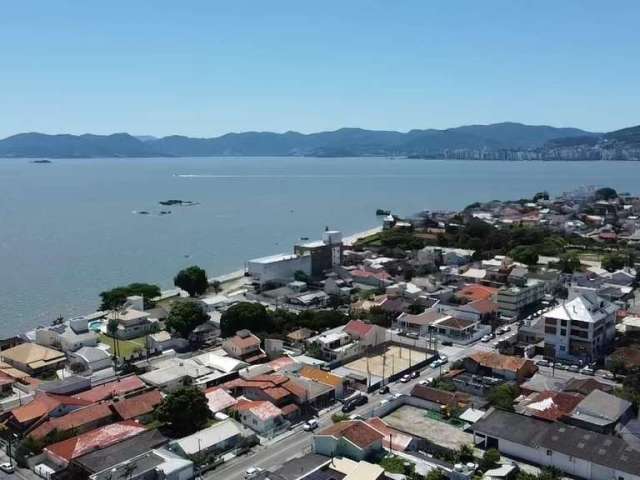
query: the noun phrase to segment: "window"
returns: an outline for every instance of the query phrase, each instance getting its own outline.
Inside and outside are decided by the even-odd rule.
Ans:
[[[560,351],[564,351],[562,352],[566,351],[566,347],[563,345],[560,346]]]
[[[562,336],[566,336],[567,334],[567,330],[563,328],[562,330],[561,328],[560,335]]]
[[[566,321],[568,320],[561,320],[561,326],[566,327],[568,322]]]
[[[555,335],[556,333],[556,328],[554,325],[553,327],[545,326],[545,333],[548,334]]]
[[[552,450],[547,449],[546,451],[546,455],[549,456],[551,456],[553,452],[552,451]]]

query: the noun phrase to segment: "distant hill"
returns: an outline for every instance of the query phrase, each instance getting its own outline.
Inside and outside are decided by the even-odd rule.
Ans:
[[[472,125],[440,130],[435,129],[413,130],[406,132],[368,130],[357,128],[344,128],[333,131],[304,134],[292,131],[283,133],[261,132],[230,133],[214,138],[195,138],[177,135],[160,138],[149,136],[135,137],[125,133],[109,135],[48,135],[37,133],[18,134],[0,141],[0,157],[139,157],[162,156],[330,156],[403,155],[419,157],[484,159],[562,159],[568,155],[575,160],[582,154],[587,159],[601,159],[604,151],[611,151],[611,145],[616,145],[616,155],[622,155],[626,159],[634,159],[634,155],[621,154],[630,145],[640,145],[640,127],[633,127],[605,134],[590,132],[574,128],[559,128],[548,126],[533,126],[510,122],[489,125]]]

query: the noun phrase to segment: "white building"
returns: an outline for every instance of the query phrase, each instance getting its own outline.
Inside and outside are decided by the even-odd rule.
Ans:
[[[548,357],[575,361],[580,360],[586,362],[598,361],[609,351],[615,335],[615,316],[618,309],[616,305],[602,299],[593,294],[582,294],[554,308],[543,315],[545,322],[545,352]]]
[[[501,317],[511,319],[519,319],[526,313],[528,309],[536,305],[544,296],[544,282],[534,279],[529,279],[524,286],[516,286],[501,288],[498,292],[497,297],[498,313]]]
[[[298,270],[310,276],[312,271],[311,255],[280,254],[254,259],[247,262],[247,273],[257,282],[262,285],[268,282],[276,282],[285,284],[291,281]]]

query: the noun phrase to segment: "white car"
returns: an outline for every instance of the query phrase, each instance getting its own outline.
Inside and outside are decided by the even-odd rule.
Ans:
[[[317,419],[309,419],[303,426],[303,430],[306,431],[312,431],[316,429],[319,425]]]
[[[411,380],[411,376],[408,374],[406,374],[401,377],[400,382],[405,383],[409,382]]]
[[[259,475],[263,470],[262,468],[256,467],[251,467],[245,471],[244,478],[247,479],[251,479]]]
[[[425,385],[425,386],[429,385],[433,382],[433,378],[432,377],[428,377],[428,378],[424,380],[420,380],[418,383],[421,385]]]
[[[0,470],[1,470],[6,473],[13,473],[15,470],[13,465],[9,463],[1,463],[0,466]]]
[[[484,335],[481,339],[481,342],[486,343],[488,343],[491,339],[492,338],[488,335]]]
[[[393,399],[398,399],[402,397],[404,395],[400,393],[393,393],[392,396]]]

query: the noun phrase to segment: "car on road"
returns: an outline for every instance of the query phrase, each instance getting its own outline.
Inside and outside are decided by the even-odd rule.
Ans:
[[[435,360],[429,364],[430,368],[434,369],[440,366],[439,360]]]
[[[489,334],[485,335],[481,338],[481,342],[486,343],[488,343],[492,338]]]
[[[244,478],[248,480],[254,478],[260,474],[263,470],[262,468],[256,467],[251,467],[246,470],[244,474]]]
[[[303,428],[304,431],[312,431],[318,428],[319,424],[317,419],[311,419],[304,423]]]
[[[405,383],[407,383],[411,380],[411,376],[408,374],[406,374],[401,377],[400,382]]]
[[[0,463],[0,470],[1,470],[6,473],[13,473],[15,470],[13,465],[5,462],[6,463]]]
[[[379,389],[379,394],[385,394],[389,393],[389,386],[387,385],[383,386]]]
[[[504,334],[505,333],[512,331],[511,330],[511,326],[509,325],[507,325],[503,327]]]
[[[355,414],[353,414],[349,416],[349,420],[351,421],[360,420],[366,420],[361,415]]]
[[[546,367],[550,366],[549,365],[549,361],[545,359],[540,359],[542,360],[538,360],[536,363],[537,366]]]
[[[583,367],[580,371],[582,374],[591,376],[595,375],[595,370],[590,367],[586,366],[587,367]]]
[[[453,342],[449,340],[445,340],[440,343],[444,346],[453,346]]]
[[[500,335],[504,334],[505,332],[503,328],[504,327],[500,327],[496,329],[495,334],[499,336]]]
[[[398,399],[402,397],[404,395],[400,393],[393,393],[392,396],[393,399]]]
[[[555,365],[555,368],[561,370],[568,370],[568,366],[564,364],[560,363],[559,363]]]
[[[366,404],[367,402],[368,404],[368,399],[367,395],[361,394],[351,400],[354,402],[355,406],[361,406]]]
[[[574,364],[575,365],[571,365],[568,367],[568,371],[577,373],[578,372],[580,371],[580,367],[579,366]]]
[[[440,364],[442,365],[446,364],[449,360],[447,355],[440,355]]]
[[[420,380],[418,383],[418,384],[423,385],[429,385],[433,382],[433,378],[432,377],[428,377],[428,378],[424,380]]]
[[[414,370],[410,375],[412,379],[418,378],[420,376],[420,372],[416,370]]]

